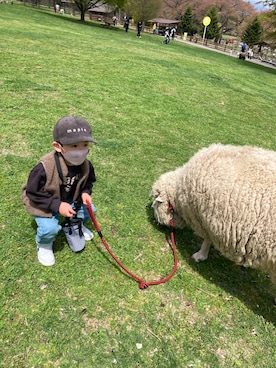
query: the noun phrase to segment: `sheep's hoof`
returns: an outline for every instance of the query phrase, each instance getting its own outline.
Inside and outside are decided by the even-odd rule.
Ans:
[[[203,254],[199,251],[195,253],[192,256],[192,257],[196,262],[200,262],[205,260],[209,257]]]

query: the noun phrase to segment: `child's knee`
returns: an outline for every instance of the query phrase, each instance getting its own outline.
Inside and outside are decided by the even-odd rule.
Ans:
[[[54,237],[58,234],[61,229],[61,226],[57,223],[56,223],[49,221],[48,223],[46,222],[42,223],[44,224],[39,224],[37,229],[37,233],[39,237]]]

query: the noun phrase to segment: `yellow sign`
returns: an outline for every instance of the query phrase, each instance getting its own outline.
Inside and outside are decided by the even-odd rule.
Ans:
[[[203,25],[206,27],[210,24],[211,20],[212,19],[208,16],[207,16],[205,17],[204,17],[203,21]]]

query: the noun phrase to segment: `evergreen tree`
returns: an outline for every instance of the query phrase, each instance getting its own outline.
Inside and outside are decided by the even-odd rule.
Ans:
[[[135,22],[140,21],[144,23],[148,20],[152,18],[156,17],[162,6],[162,0],[126,0],[126,4],[124,7],[124,11],[129,15],[130,15],[134,18]]]
[[[216,6],[212,6],[207,13],[207,16],[209,16],[211,20],[211,22],[208,27],[207,25],[205,37],[207,39],[215,39],[216,42],[219,38],[220,34],[220,28],[218,14]],[[202,33],[203,35],[204,27],[204,26],[202,26]]]
[[[260,22],[257,16],[253,21],[252,23],[248,24],[243,36],[243,41],[248,44],[250,45],[254,45],[255,44],[259,41],[261,40],[262,32],[262,30]]]
[[[188,6],[185,11],[185,12],[182,17],[179,26],[180,30],[184,33],[185,32],[187,32],[188,35],[192,35],[194,32],[194,24],[192,10],[191,6]]]

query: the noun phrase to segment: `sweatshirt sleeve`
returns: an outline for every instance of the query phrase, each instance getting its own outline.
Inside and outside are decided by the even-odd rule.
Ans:
[[[92,193],[93,184],[96,180],[96,178],[94,168],[90,161],[89,163],[90,167],[89,168],[89,175],[85,185],[83,189],[82,188],[82,193],[88,193],[90,196]]]
[[[46,174],[42,163],[38,163],[31,171],[27,182],[26,193],[29,199],[37,205],[40,209],[45,210],[49,210],[57,213],[60,205],[62,201],[45,190],[46,178]]]

